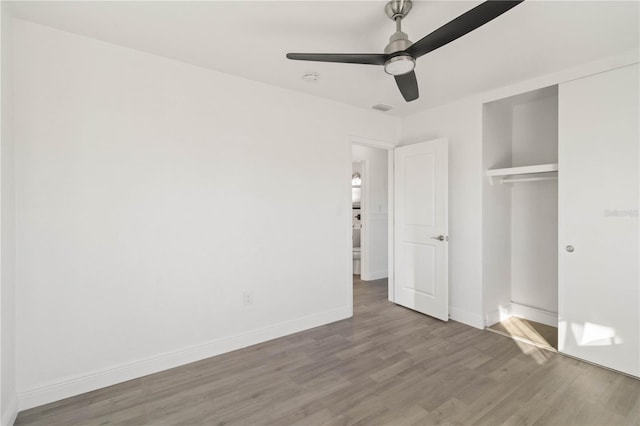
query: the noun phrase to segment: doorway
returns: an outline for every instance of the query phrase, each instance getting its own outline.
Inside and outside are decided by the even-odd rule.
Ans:
[[[358,225],[360,246],[359,275],[354,274],[350,296],[358,303],[357,290],[368,283],[375,283],[387,290],[388,300],[427,315],[448,321],[448,202],[448,142],[445,137],[405,146],[397,147],[365,140],[361,143],[352,139],[350,163],[352,200],[357,200],[358,183],[360,200],[359,208],[352,203],[352,216],[349,220],[349,231],[352,242],[352,256],[358,240],[354,235],[354,224]]]
[[[353,143],[351,155],[352,159],[351,189],[352,193],[351,201],[352,265],[353,279],[365,283],[388,279],[388,207],[389,203],[388,192],[388,150]]]

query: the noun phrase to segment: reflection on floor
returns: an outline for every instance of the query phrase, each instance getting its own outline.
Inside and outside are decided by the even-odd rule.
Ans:
[[[487,330],[521,341],[533,344],[539,347],[551,350],[557,350],[558,334],[557,328],[536,322],[516,317],[511,317],[486,328]]]

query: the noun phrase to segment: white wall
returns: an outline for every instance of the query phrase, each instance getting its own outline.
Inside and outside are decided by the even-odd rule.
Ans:
[[[0,253],[1,257],[0,270],[0,377],[0,413],[2,425],[12,424],[17,413],[15,363],[15,233],[13,165],[14,161],[12,98],[12,77],[11,58],[12,54],[11,31],[11,19],[6,9],[6,1],[0,5],[1,23],[1,90],[0,183]]]
[[[449,259],[450,317],[477,327],[483,327],[482,284],[482,104],[471,99],[466,99],[412,115],[403,120],[403,134],[401,140],[401,146],[442,137],[448,138],[449,142]]]
[[[511,191],[511,298],[512,302],[557,314],[558,297],[558,181],[537,181],[513,184]],[[557,86],[551,90],[546,90],[542,98],[514,105],[513,111],[512,166],[518,166],[553,163],[558,162],[558,109]]]
[[[15,76],[17,287],[17,381],[22,409],[45,402],[351,315],[350,211],[349,207],[350,145],[348,135],[392,141],[397,140],[399,121],[390,117],[223,74],[17,20],[14,24]],[[253,306],[243,307],[243,291],[253,291]]]
[[[482,242],[483,299],[486,325],[490,325],[510,316],[511,296],[511,207],[512,195],[509,186],[502,185],[495,180],[492,186],[488,179],[483,177],[483,223],[482,236],[491,236],[483,238]],[[513,108],[510,104],[506,104],[502,101],[496,101],[483,105],[483,170],[512,167]]]
[[[362,241],[365,245],[362,266],[361,277],[364,281],[384,278],[388,276],[388,199],[387,150],[353,144],[352,149],[352,161],[366,161],[367,170],[364,177],[367,181],[363,183],[366,209],[362,211],[364,221],[361,236],[365,236]]]

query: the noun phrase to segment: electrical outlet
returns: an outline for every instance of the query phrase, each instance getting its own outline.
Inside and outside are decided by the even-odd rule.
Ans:
[[[243,304],[246,306],[252,305],[253,301],[253,295],[252,291],[247,291],[243,292]]]

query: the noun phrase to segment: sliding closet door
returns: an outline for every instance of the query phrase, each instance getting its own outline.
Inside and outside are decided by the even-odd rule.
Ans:
[[[562,84],[559,90],[559,350],[567,354],[636,376],[640,376],[640,328],[639,219],[638,215],[640,186],[639,135],[639,68],[637,64]]]

